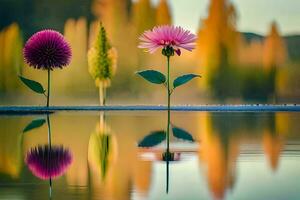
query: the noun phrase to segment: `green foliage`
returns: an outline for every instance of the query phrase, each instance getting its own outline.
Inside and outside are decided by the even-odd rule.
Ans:
[[[242,80],[239,74],[239,72],[236,68],[229,66],[223,67],[223,66],[217,71],[213,71],[209,77],[209,85],[213,95],[216,98],[223,101],[227,99],[228,98],[235,98],[240,97],[241,87],[241,82]]]
[[[211,74],[209,82],[210,87],[214,97],[220,100],[225,100],[231,98],[241,98],[246,101],[251,101],[268,102],[270,98],[275,94],[275,88],[276,68],[272,68],[272,69],[268,71],[264,70],[261,66],[253,67],[249,67],[245,66],[241,67],[227,66],[226,68],[222,68],[218,71]]]
[[[39,94],[43,94],[45,93],[45,89],[43,87],[40,83],[33,80],[28,79],[21,76],[19,76],[20,80],[29,88],[33,91]]]
[[[166,79],[165,75],[160,72],[153,70],[144,70],[146,71],[142,71],[136,72],[136,73],[148,81],[155,84],[162,84],[166,82]]]
[[[277,69],[276,74],[276,95],[283,97],[289,98],[294,97],[300,97],[300,92],[299,88],[300,82],[299,76],[300,78],[300,63],[291,63],[284,67],[282,67]],[[293,100],[295,103],[298,102],[299,98],[297,98]]]
[[[269,97],[275,94],[275,84],[276,70],[274,67],[272,70],[268,71],[258,70],[256,69],[244,70],[241,77],[242,79],[242,90],[241,92],[243,99],[248,100],[259,100],[264,102],[268,102]]]
[[[40,127],[44,125],[43,124],[47,121],[44,119],[37,119],[32,121],[24,128],[23,133],[24,133],[29,131]]]
[[[222,101],[224,101],[228,98],[235,98],[240,97],[240,77],[238,72],[234,67],[230,65],[228,48],[222,44],[220,44],[220,58],[219,63],[215,66],[209,66],[210,70],[208,76],[208,83],[212,92],[212,95],[216,98]]]
[[[173,83],[173,87],[175,88],[184,84],[190,81],[194,78],[198,77],[202,77],[200,75],[192,74],[187,74],[176,78]]]
[[[157,131],[150,133],[150,134],[143,138],[143,140],[139,142],[138,146],[141,147],[152,147],[159,144],[160,143],[164,140],[166,139],[166,132],[164,131]]]
[[[194,140],[191,134],[184,130],[180,128],[173,126],[172,128],[173,134],[175,137],[180,139],[189,141],[194,142]]]
[[[1,16],[6,16],[0,18],[0,29],[6,26],[12,22],[17,22],[21,26],[26,40],[37,30],[43,29],[46,27],[50,27],[63,33],[65,21],[70,18],[78,18],[83,16],[89,18],[87,19],[92,19],[91,8],[93,0],[63,0],[65,1],[59,0],[44,1],[28,0],[21,1],[19,0],[0,0],[0,10]],[[34,18],[34,24],[32,21]],[[44,17],[47,15],[49,17]]]
[[[300,60],[300,48],[299,50],[300,44],[300,36],[298,35],[292,35],[284,37],[286,45],[288,51],[289,59],[294,62],[299,62]]]

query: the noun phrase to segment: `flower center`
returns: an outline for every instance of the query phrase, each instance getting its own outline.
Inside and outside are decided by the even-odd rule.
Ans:
[[[176,42],[172,40],[173,41],[165,40],[161,40],[160,43],[160,45],[162,45],[166,47],[168,46],[172,46],[176,45]]]
[[[53,48],[46,48],[44,54],[45,52],[46,57],[47,55],[49,59],[55,52],[55,49]]]

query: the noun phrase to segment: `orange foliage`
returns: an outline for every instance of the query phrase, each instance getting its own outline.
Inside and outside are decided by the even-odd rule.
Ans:
[[[278,31],[277,25],[274,21],[271,26],[271,30],[264,43],[264,50],[263,63],[265,68],[267,68],[279,66],[283,65],[286,62],[287,58],[287,52],[285,44]]]
[[[156,24],[159,25],[167,25],[165,24],[169,25],[172,24],[172,18],[168,3],[167,4],[167,0],[161,0],[157,7],[156,12]]]

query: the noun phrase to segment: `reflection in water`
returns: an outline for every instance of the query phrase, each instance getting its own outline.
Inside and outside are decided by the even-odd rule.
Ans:
[[[284,139],[285,141],[284,135],[280,134],[278,126],[276,126],[276,116],[272,115],[269,119],[268,124],[269,127],[264,130],[263,133],[263,145],[266,156],[268,159],[271,167],[274,172],[278,167],[280,155],[282,150],[283,150],[284,144]]]
[[[20,125],[20,119],[15,118],[9,119],[11,118],[0,118],[0,170],[0,174],[8,175],[9,176],[14,179],[20,178],[19,177],[22,166],[22,136],[20,133],[21,128]]]
[[[88,151],[88,159],[89,165],[91,169],[95,174],[96,179],[101,178],[103,182],[104,181],[108,171],[113,162],[116,158],[116,152],[117,152],[116,148],[117,146],[115,137],[111,132],[111,130],[105,122],[105,118],[104,113],[101,113],[100,117],[100,121],[97,125],[96,130],[91,134],[89,142]]]
[[[37,177],[44,180],[48,180],[52,178],[57,178],[63,175],[66,171],[70,165],[72,161],[72,156],[69,150],[68,149],[64,149],[63,146],[50,146],[46,145],[44,146],[40,146],[33,148],[28,152],[27,151],[26,159],[25,161],[29,168],[32,173]]]
[[[201,148],[199,151],[199,156],[201,161],[203,161],[207,168],[206,174],[209,187],[213,195],[217,199],[224,199],[227,188],[232,189],[236,180],[236,162],[239,152],[239,139],[233,134],[234,132],[232,124],[233,117],[224,118],[216,114],[212,114],[204,118],[204,122],[200,125],[206,127],[200,138],[201,142]]]
[[[42,199],[47,195],[44,180],[61,176],[53,181],[53,199],[109,199],[113,200],[142,199],[249,199],[249,194],[256,199],[275,199],[274,195],[284,195],[289,199],[299,199],[299,184],[300,174],[297,168],[299,164],[299,113],[291,113],[172,113],[172,120],[175,124],[187,130],[179,132],[171,124],[170,129],[170,142],[169,153],[175,153],[173,157],[164,156],[166,149],[166,143],[161,143],[149,148],[137,148],[137,142],[153,129],[162,130],[166,127],[165,115],[153,113],[145,115],[140,113],[128,114],[106,113],[105,118],[101,112],[99,122],[99,114],[56,113],[51,116],[51,150],[46,132],[48,127],[44,126],[23,134],[21,132],[28,122],[28,116],[23,117],[0,117],[0,199],[13,199],[6,193],[17,194],[22,199]],[[198,133],[189,135],[198,142],[190,143],[175,138],[184,132]],[[22,167],[22,148],[25,153],[25,161],[30,171],[26,167]],[[18,186],[11,188],[11,184]]]
[[[95,129],[90,136],[88,147],[88,158],[90,178],[90,185],[92,193],[92,198],[98,199],[100,195],[107,199],[111,199],[115,200],[122,199],[131,199],[131,192],[134,188],[142,194],[147,193],[150,183],[151,162],[144,162],[137,159],[137,152],[134,143],[136,139],[134,133],[130,134],[129,135],[132,125],[124,120],[125,124],[119,123],[115,128],[117,131],[111,129],[108,124],[107,118],[104,113],[100,113],[100,119]]]
[[[49,180],[49,198],[52,199],[52,179],[57,178],[61,176],[65,173],[72,162],[72,156],[69,150],[64,148],[63,146],[52,146],[52,137],[51,130],[50,117],[48,113],[47,115],[48,139],[48,145],[43,146],[39,145],[38,147],[32,148],[28,151],[25,160],[26,163],[31,172],[37,177],[43,180]]]
[[[170,162],[179,160],[180,153],[178,152],[172,152],[175,150],[171,150],[170,145],[170,135],[171,129],[174,136],[174,137],[182,140],[186,140],[191,142],[195,142],[191,134],[184,130],[175,126],[171,123],[171,119],[170,100],[170,93],[168,93],[169,95],[168,101],[167,118],[167,126],[166,131],[155,131],[144,137],[142,141],[140,141],[138,146],[141,148],[152,148],[156,146],[162,142],[162,141],[166,140],[166,144],[165,151],[161,154],[162,160],[166,162],[166,192],[168,195],[169,191],[169,182],[170,172],[169,168]]]
[[[271,167],[274,171],[277,169],[279,161],[281,150],[282,150],[284,145],[283,142],[283,138],[275,133],[265,132],[263,136],[263,142],[264,150],[269,161]]]
[[[207,167],[206,175],[207,173],[208,184],[214,197],[218,199],[224,199],[226,195],[226,191],[229,189],[233,192],[236,181],[237,159],[242,153],[240,149],[243,143],[252,143],[252,137],[256,140],[262,135],[263,148],[270,164],[272,170],[277,170],[280,154],[284,147],[284,136],[279,133],[276,129],[282,129],[283,118],[284,114],[271,114],[273,113],[263,114],[258,118],[258,114],[249,114],[245,115],[237,114],[219,114],[213,113],[206,116],[201,123],[202,126],[200,139],[202,143],[199,152],[199,158]],[[280,121],[275,119],[280,118]],[[288,123],[288,119],[285,123]]]

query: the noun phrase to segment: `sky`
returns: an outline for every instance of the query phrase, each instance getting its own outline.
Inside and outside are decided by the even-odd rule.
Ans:
[[[300,34],[300,0],[230,0],[235,6],[239,16],[237,25],[239,31],[246,32],[252,32],[264,35],[268,33],[271,22],[275,20],[279,26],[279,29],[283,35],[296,34]],[[183,27],[192,30],[194,33],[199,27],[201,18],[205,18],[207,15],[207,10],[210,0],[169,0],[170,5],[172,9],[172,14],[174,19],[174,23]],[[159,0],[152,0],[155,5]]]

